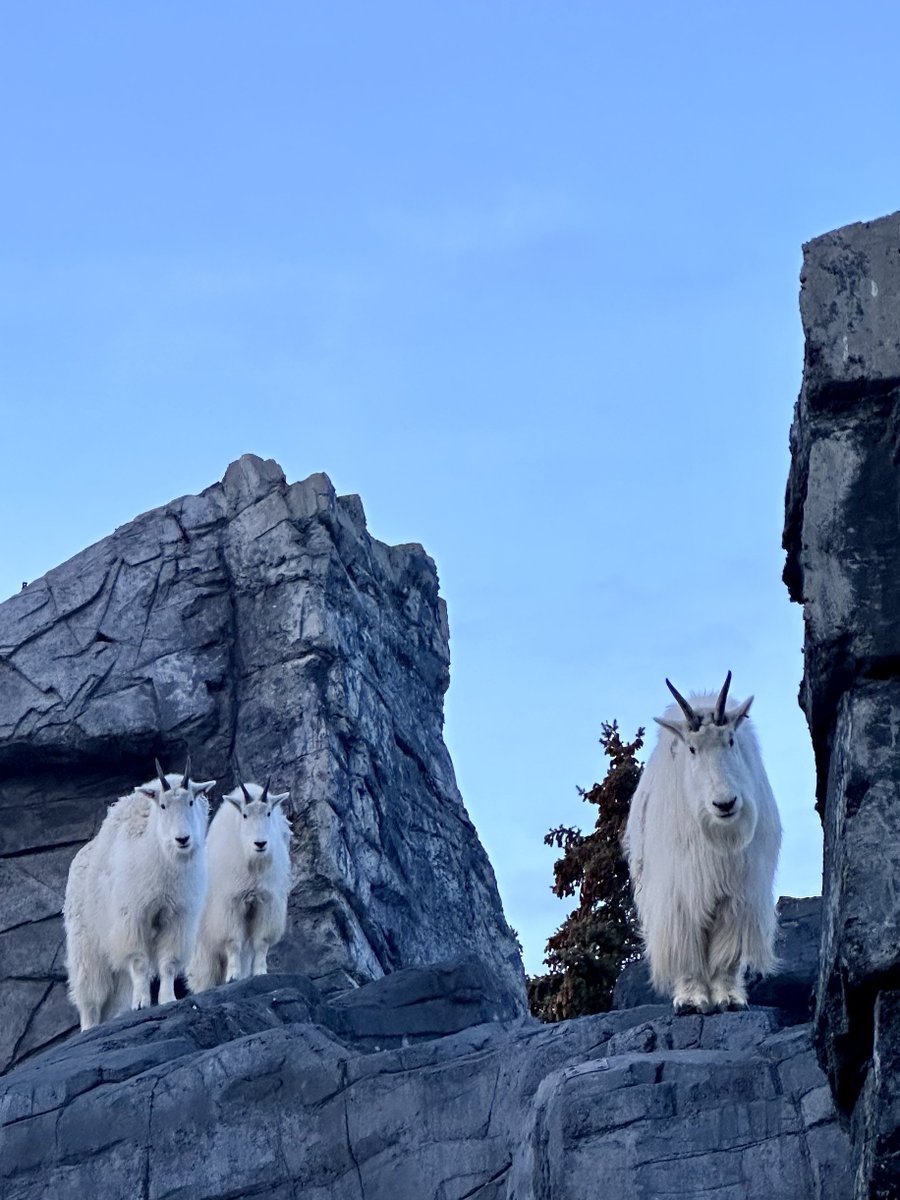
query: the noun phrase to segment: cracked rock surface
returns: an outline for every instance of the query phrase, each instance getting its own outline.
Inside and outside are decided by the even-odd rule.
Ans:
[[[196,778],[217,778],[216,797],[233,786],[235,758],[246,776],[292,790],[296,881],[289,908],[289,936],[270,956],[270,968],[303,972],[333,990],[470,949],[494,969],[498,990],[523,1013],[524,981],[517,945],[503,914],[492,869],[463,805],[442,736],[443,696],[449,681],[448,623],[433,562],[419,545],[388,546],[369,536],[358,496],[337,496],[324,474],[289,485],[277,464],[248,454],[230,466],[221,483],[142,515],[0,605],[0,1070],[71,1032],[76,1017],[65,996],[61,907],[69,861],[98,828],[108,803],[151,776],[154,755],[169,769],[179,769],[190,749]]]
[[[714,1200],[845,1200],[849,1192],[848,1148],[805,1026],[784,1027],[777,1009],[677,1018],[655,1005],[550,1025],[511,1015],[483,966],[468,959],[426,969],[412,968],[343,996],[324,998],[308,978],[297,975],[260,977],[118,1019],[38,1055],[0,1080],[0,1192],[6,1200],[72,1197],[217,1200],[258,1195],[283,1200],[576,1200],[600,1194],[626,1200],[705,1196]]]
[[[856,1199],[900,1196],[900,1071],[889,1067],[900,1062],[900,827],[897,792],[900,775],[900,331],[900,213],[879,220],[849,226],[811,241],[804,249],[801,306],[806,343],[803,382],[791,432],[792,464],[787,490],[785,579],[793,599],[804,605],[806,663],[800,698],[809,722],[817,762],[818,802],[825,834],[821,955],[815,1022],[817,1046],[840,1105],[853,1124]]]

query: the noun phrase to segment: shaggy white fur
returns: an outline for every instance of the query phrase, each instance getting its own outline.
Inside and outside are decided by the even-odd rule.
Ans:
[[[195,940],[207,883],[205,836],[208,814],[206,792],[216,781],[200,783],[189,780],[186,773],[159,777],[113,803],[96,836],[75,855],[69,870],[63,911],[66,936],[69,996],[78,1010],[83,1031],[128,1009],[139,1009],[151,1005],[151,978],[160,978],[159,1003],[174,1001],[174,977],[185,968]]]
[[[290,793],[272,795],[255,783],[245,783],[225,796],[210,825],[207,840],[210,882],[195,950],[188,971],[188,982],[194,993],[231,981],[266,973],[268,949],[284,935],[291,878],[289,847],[291,830],[281,806]]]
[[[658,721],[662,728],[631,805],[624,842],[654,986],[672,996],[676,1011],[702,1011],[746,1007],[744,972],[749,965],[766,974],[775,968],[773,884],[781,840],[780,820],[754,731],[747,716],[753,697],[725,712],[730,671],[722,692],[691,697],[686,703],[672,688],[677,700]]]

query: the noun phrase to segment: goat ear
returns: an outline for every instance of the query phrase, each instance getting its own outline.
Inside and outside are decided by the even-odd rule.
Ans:
[[[654,721],[662,727],[670,731],[678,738],[682,741],[686,741],[685,734],[685,729],[681,724],[661,718],[654,718]]]
[[[748,716],[749,710],[753,701],[754,697],[751,695],[732,713],[729,716],[735,728]]]
[[[188,786],[193,794],[196,796],[200,793],[207,793],[215,784],[217,780],[211,780],[204,782],[189,781]]]
[[[226,794],[223,799],[231,804],[240,812],[242,811],[242,803],[241,799],[230,794]]]
[[[158,803],[159,801],[159,795],[157,791],[151,787],[141,787],[137,790],[142,794],[150,798]]]
[[[270,794],[269,801],[275,806],[279,806],[283,805],[285,801],[289,800],[290,796],[290,792],[289,791],[279,794]]]

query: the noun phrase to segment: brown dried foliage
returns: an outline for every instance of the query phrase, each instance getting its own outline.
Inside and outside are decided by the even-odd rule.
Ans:
[[[640,957],[640,937],[631,895],[627,865],[621,843],[631,802],[643,769],[636,756],[643,745],[644,729],[640,727],[633,742],[622,742],[616,722],[602,724],[601,746],[610,761],[605,779],[588,790],[578,789],[584,800],[598,807],[594,831],[585,835],[576,827],[559,826],[546,833],[544,842],[564,851],[555,864],[552,889],[559,898],[578,895],[579,903],[548,941],[544,960],[548,973],[527,980],[531,1013],[545,1021],[551,1022],[608,1010],[612,1005],[614,984],[623,964]]]

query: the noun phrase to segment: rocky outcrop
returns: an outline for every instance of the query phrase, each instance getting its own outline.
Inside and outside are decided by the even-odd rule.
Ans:
[[[778,929],[775,951],[780,965],[775,973],[763,978],[758,975],[748,977],[748,995],[751,1005],[779,1008],[784,1023],[806,1023],[811,1019],[815,985],[817,981],[821,927],[821,897],[781,897],[777,903]],[[620,1009],[661,1002],[666,999],[657,994],[650,981],[648,964],[643,959],[627,965],[622,971],[614,988],[614,1007]]]
[[[153,775],[153,757],[178,770],[190,749],[196,777],[218,779],[217,796],[234,784],[235,762],[246,775],[292,791],[297,882],[290,901],[290,936],[270,957],[271,968],[305,973],[332,990],[468,950],[492,968],[499,995],[524,1012],[524,980],[515,938],[503,917],[494,875],[463,805],[442,736],[443,694],[448,684],[448,626],[433,562],[419,545],[387,546],[370,537],[358,497],[338,497],[324,474],[289,486],[277,464],[248,455],[230,466],[222,482],[139,517],[0,604],[0,1069],[71,1031],[76,1015],[65,998],[61,906],[68,865],[77,848],[94,834],[109,802]]]
[[[897,792],[900,775],[900,296],[900,213],[878,221],[850,226],[814,240],[804,248],[801,306],[806,342],[803,382],[791,435],[793,460],[787,491],[785,578],[793,599],[804,605],[806,640],[801,701],[809,721],[817,763],[819,807],[825,830],[822,949],[815,1021],[818,1047],[839,1103],[852,1120],[857,1167],[855,1197],[900,1196],[900,1073],[889,1068],[900,1059],[900,888],[900,827]]]
[[[660,1007],[639,1008],[550,1025],[519,1017],[495,997],[491,976],[476,962],[462,961],[426,970],[403,970],[342,997],[323,998],[305,976],[260,977],[119,1019],[42,1054],[0,1080],[0,1192],[6,1200],[43,1200],[48,1196],[214,1200],[254,1196],[285,1200],[581,1200],[596,1193],[631,1200],[702,1196],[717,1200],[846,1200],[849,1191],[848,1148],[805,1026],[784,1027],[774,1008],[705,1017],[675,1017]]]

